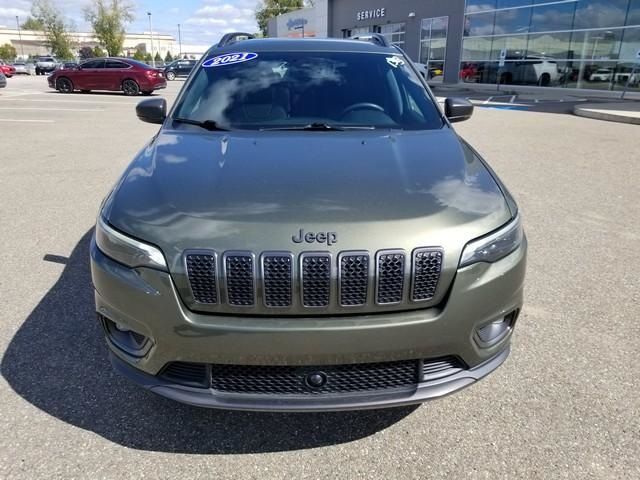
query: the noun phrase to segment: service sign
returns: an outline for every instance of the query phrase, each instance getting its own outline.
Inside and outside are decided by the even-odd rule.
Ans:
[[[365,10],[357,12],[356,19],[358,21],[385,17],[386,13],[386,8],[376,8],[378,9]]]

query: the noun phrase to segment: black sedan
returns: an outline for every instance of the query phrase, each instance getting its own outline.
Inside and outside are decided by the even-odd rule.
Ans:
[[[197,62],[196,60],[182,59],[184,60],[177,60],[166,66],[164,70],[165,76],[167,80],[174,80],[178,77],[186,77],[190,74]]]

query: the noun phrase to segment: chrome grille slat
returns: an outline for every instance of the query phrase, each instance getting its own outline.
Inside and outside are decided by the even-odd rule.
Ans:
[[[413,253],[412,300],[415,301],[426,301],[430,300],[434,297],[440,277],[443,258],[442,249],[428,248],[415,249]]]
[[[233,252],[227,252],[224,256],[225,273],[227,296],[228,303],[233,306],[239,306],[246,307],[255,305],[255,288],[254,255],[248,252],[239,253]]]
[[[327,253],[304,253],[301,255],[302,297],[302,304],[306,307],[328,307],[330,300],[331,278],[331,256]]]
[[[401,251],[394,251],[386,250],[378,252],[376,260],[376,303],[381,304],[396,304],[401,302],[403,297],[405,278],[405,253]]]
[[[286,253],[264,253],[262,256],[262,274],[264,294],[264,302],[267,307],[280,307],[282,308],[291,306],[292,300],[292,280],[293,258],[292,254]]]
[[[369,256],[367,252],[343,252],[339,258],[339,280],[340,302],[340,306],[360,306],[367,304],[367,297],[369,281]]]

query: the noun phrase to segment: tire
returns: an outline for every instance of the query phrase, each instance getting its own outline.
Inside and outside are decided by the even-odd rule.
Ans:
[[[142,94],[145,96],[149,96],[154,92],[152,91],[142,91]]]
[[[539,85],[544,87],[549,86],[551,82],[551,78],[549,74],[548,73],[544,73],[540,78],[539,83]]]
[[[65,77],[62,77],[57,80],[56,87],[56,89],[61,93],[73,93],[74,89],[73,84],[70,79],[69,79]]]
[[[171,81],[175,80],[176,76],[175,72],[171,71],[170,71],[166,73],[166,76],[167,80]]]
[[[40,69],[38,68],[36,68],[35,71],[36,76],[42,75],[41,74]]]
[[[509,73],[503,73],[500,77],[500,84],[511,84],[512,80],[512,75]]]
[[[129,79],[126,80],[122,82],[122,90],[126,96],[135,96],[139,95],[140,91],[140,87],[139,87],[138,83],[133,80]]]

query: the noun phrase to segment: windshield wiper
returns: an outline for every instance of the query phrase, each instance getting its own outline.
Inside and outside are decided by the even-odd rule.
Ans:
[[[209,131],[229,131],[229,129],[219,126],[216,121],[211,120],[207,120],[201,121],[178,117],[173,119],[172,121],[186,124],[193,125],[203,128]]]
[[[293,126],[271,127],[261,128],[260,131],[287,131],[291,130],[296,131],[333,131],[356,130],[372,130],[376,128],[372,126],[339,126],[321,122],[315,122],[301,126]]]

